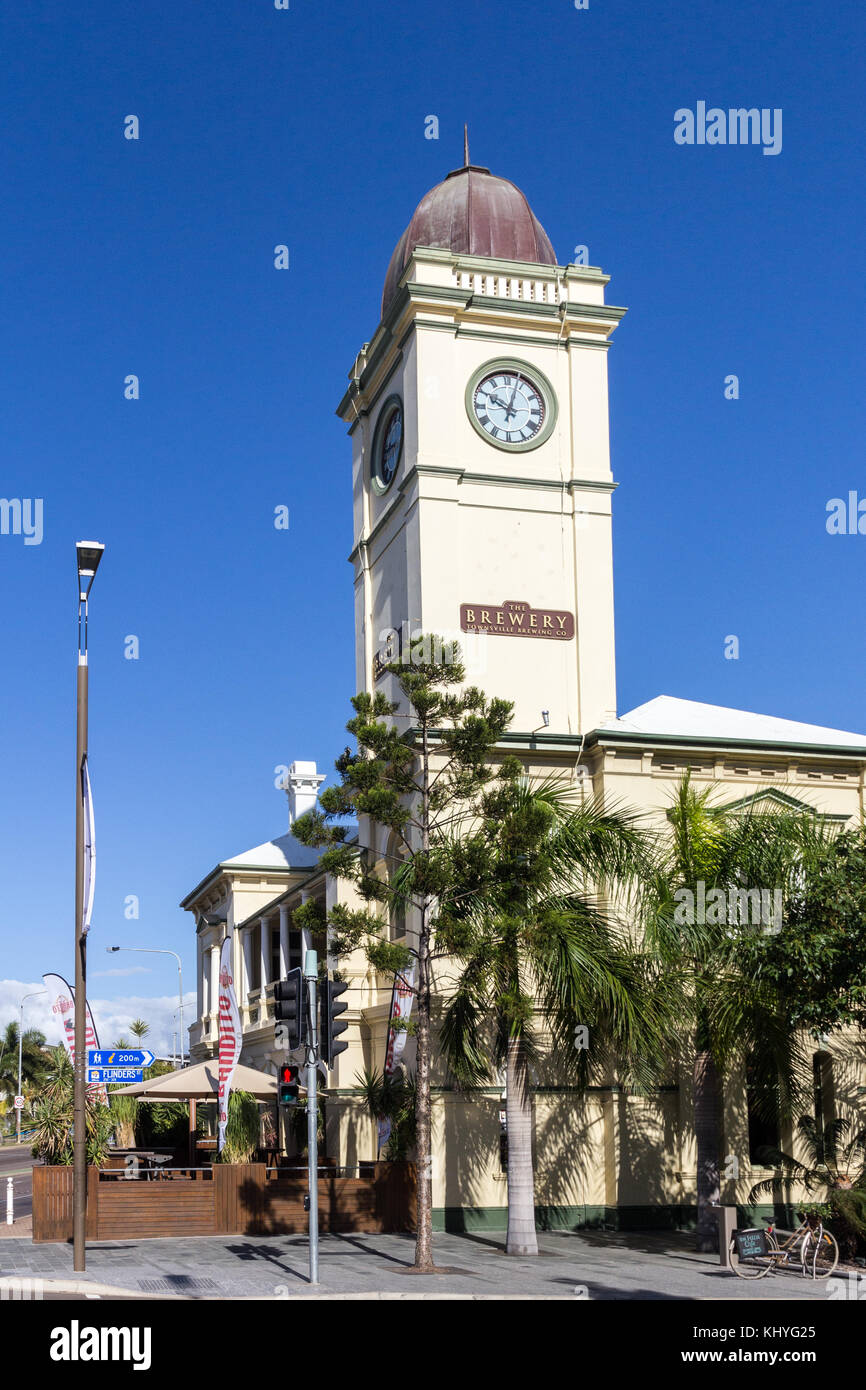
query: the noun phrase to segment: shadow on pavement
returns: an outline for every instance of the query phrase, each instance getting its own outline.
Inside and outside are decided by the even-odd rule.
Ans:
[[[224,1247],[227,1253],[235,1255],[238,1259],[247,1262],[264,1261],[272,1265],[283,1273],[291,1275],[303,1283],[307,1283],[307,1272],[298,1269],[286,1263],[279,1253],[273,1251],[267,1246],[259,1244],[233,1245],[229,1244]]]

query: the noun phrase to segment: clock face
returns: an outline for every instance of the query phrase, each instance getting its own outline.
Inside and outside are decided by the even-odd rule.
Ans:
[[[376,432],[375,465],[375,474],[380,490],[384,491],[389,487],[396,474],[401,455],[403,438],[403,417],[402,404],[396,397],[384,407]]]
[[[472,397],[472,408],[478,427],[493,441],[502,446],[524,446],[537,438],[544,428],[547,416],[547,407],[543,391],[530,376],[516,367],[490,371],[482,376],[475,387]]]

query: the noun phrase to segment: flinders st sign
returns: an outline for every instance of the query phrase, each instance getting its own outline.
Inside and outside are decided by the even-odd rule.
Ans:
[[[460,605],[460,625],[463,632],[558,640],[571,640],[574,636],[574,615],[566,611],[546,609],[533,609],[528,603],[520,601],[507,601],[498,606],[486,604],[464,603]]]

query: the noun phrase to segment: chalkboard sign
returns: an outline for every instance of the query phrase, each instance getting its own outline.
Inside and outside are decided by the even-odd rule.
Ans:
[[[739,1257],[744,1258],[767,1255],[769,1250],[766,1233],[763,1229],[736,1230],[734,1236]]]

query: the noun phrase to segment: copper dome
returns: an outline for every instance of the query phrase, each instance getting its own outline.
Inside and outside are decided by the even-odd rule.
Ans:
[[[468,165],[451,173],[421,200],[393,253],[385,280],[382,303],[383,317],[395,294],[401,278],[417,246],[446,249],[458,253],[553,265],[557,261],[550,240],[533,213],[525,196],[511,181],[491,175],[489,169]]]

